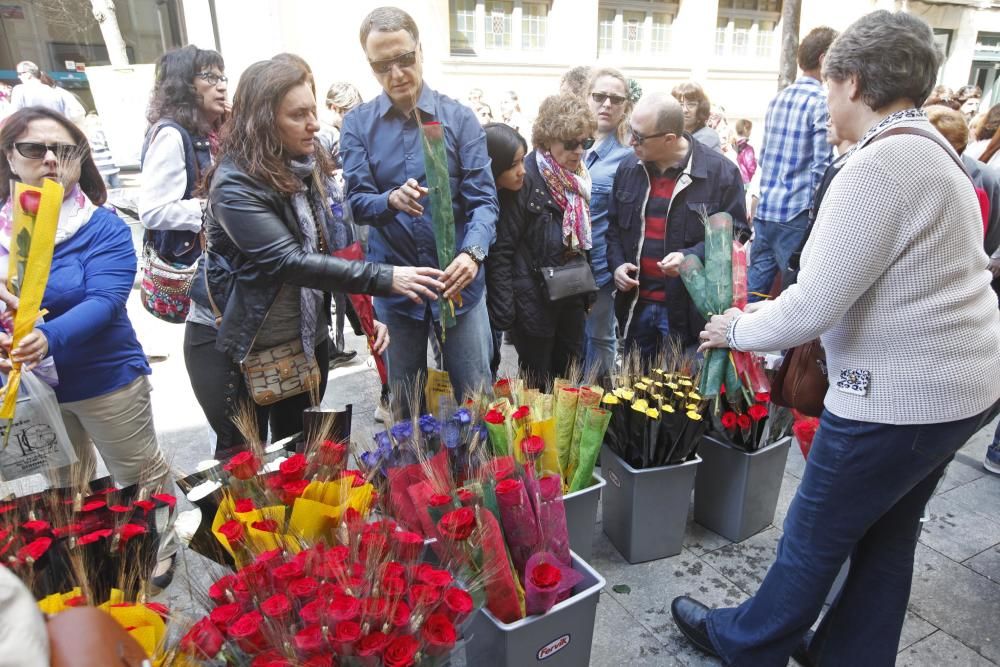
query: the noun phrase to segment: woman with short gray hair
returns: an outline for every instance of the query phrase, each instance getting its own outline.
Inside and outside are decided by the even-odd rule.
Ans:
[[[832,124],[839,137],[856,143],[819,203],[818,215],[802,254],[798,281],[774,300],[715,316],[702,333],[702,347],[762,351],[790,348],[820,337],[824,346],[830,382],[820,422],[799,487],[786,515],[776,559],[755,595],[737,607],[711,610],[689,596],[675,599],[671,608],[678,627],[694,645],[732,665],[785,666],[791,654],[803,665],[894,665],[909,594],[922,511],[957,450],[1000,410],[1000,318],[982,243],[982,220],[976,194],[953,149],[939,137],[919,107],[933,88],[940,59],[930,27],[912,14],[877,11],[855,22],[831,45],[824,62]],[[814,634],[810,632],[842,564],[850,557],[850,571],[845,584]]]

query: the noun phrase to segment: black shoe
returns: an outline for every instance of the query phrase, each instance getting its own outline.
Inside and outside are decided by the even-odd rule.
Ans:
[[[176,567],[176,553],[170,557],[170,564],[167,570],[163,573],[157,576],[153,576],[150,580],[151,585],[158,592],[163,590],[169,586],[172,581]]]
[[[675,623],[681,632],[696,648],[713,657],[720,657],[718,653],[713,646],[707,630],[707,616],[709,608],[700,602],[688,596],[681,596],[674,599],[671,606],[671,611]]]
[[[336,351],[331,354],[329,364],[329,368],[332,370],[343,365],[350,363],[357,355],[357,351],[353,350],[348,351]]]
[[[813,639],[815,633],[810,629],[797,646],[791,656],[794,661],[803,667],[815,667],[818,663],[811,658],[808,651]]]

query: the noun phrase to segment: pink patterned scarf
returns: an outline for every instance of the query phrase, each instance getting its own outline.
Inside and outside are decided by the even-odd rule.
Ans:
[[[563,210],[562,235],[563,241],[567,248],[576,251],[588,250],[592,248],[590,205],[591,187],[591,176],[582,161],[577,172],[572,172],[558,164],[549,151],[536,150],[536,160],[539,171],[545,181],[554,200]]]

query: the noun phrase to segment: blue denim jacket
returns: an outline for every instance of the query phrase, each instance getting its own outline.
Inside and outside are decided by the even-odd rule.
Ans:
[[[608,271],[606,234],[608,227],[608,200],[611,192],[615,174],[619,164],[624,159],[634,154],[630,147],[622,145],[614,134],[610,134],[590,151],[584,159],[592,180],[590,205],[593,245],[590,257],[591,265],[597,285],[601,288],[612,280],[612,274]]]
[[[356,223],[374,226],[369,238],[368,260],[401,266],[438,266],[435,237],[427,198],[423,198],[424,212],[419,218],[388,208],[388,194],[411,177],[427,187],[420,128],[413,115],[404,116],[394,108],[389,97],[384,93],[351,111],[344,120],[340,145],[349,200]],[[422,122],[437,121],[444,125],[455,223],[455,251],[477,245],[486,252],[495,239],[498,204],[486,146],[485,134],[472,111],[460,103],[433,90],[424,83],[417,104]],[[424,319],[427,306],[414,303],[404,296],[392,296],[380,301],[394,312],[416,319]],[[481,269],[476,278],[462,293],[462,305],[456,312],[462,313],[478,304],[485,292],[485,272]],[[432,302],[434,317],[438,317],[437,302]]]

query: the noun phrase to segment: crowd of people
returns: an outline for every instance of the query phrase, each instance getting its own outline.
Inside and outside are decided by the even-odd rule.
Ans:
[[[997,305],[1000,198],[1000,105],[978,117],[978,90],[944,91],[934,87],[940,58],[930,27],[907,13],[874,12],[839,34],[825,26],[808,32],[797,49],[801,75],[768,104],[759,152],[749,144],[753,123],[741,118],[731,127],[697,81],[645,93],[621,71],[605,67],[574,67],[541,104],[529,129],[514,91],[507,92],[497,120],[479,90],[464,103],[440,93],[424,80],[419,27],[401,8],[381,7],[363,19],[358,44],[383,92],[366,102],[349,82],[335,82],[324,97],[332,122],[320,122],[314,74],[300,57],[282,53],[246,68],[231,98],[222,54],[190,45],[166,53],[158,60],[143,150],[139,209],[148,257],[192,278],[170,313],[184,323],[184,355],[193,391],[214,433],[216,457],[227,457],[246,444],[233,418],[251,407],[261,438],[281,439],[302,429],[302,411],[324,393],[330,367],[343,350],[343,318],[362,321],[374,354],[384,357],[383,409],[408,416],[408,389],[428,373],[428,343],[459,398],[496,380],[502,336],[509,333],[525,380],[544,389],[578,363],[597,381],[613,376],[623,353],[632,350],[648,363],[666,346],[774,351],[822,338],[831,388],[801,486],[791,504],[778,556],[757,594],[737,608],[710,610],[689,597],[674,600],[674,619],[692,643],[732,664],[783,665],[790,654],[822,664],[892,664],[905,611],[920,513],[957,449],[997,413],[1000,394],[1000,316]],[[98,153],[28,64],[12,97],[31,103],[12,112],[0,131],[1,248],[10,249],[10,178],[34,185],[55,177],[67,188],[44,306],[50,314],[16,349],[0,334],[4,355],[33,365],[51,355],[61,375],[57,395],[72,442],[85,462],[95,446],[119,484],[167,477],[149,405],[149,366],[124,308],[138,264],[125,223],[108,208]],[[679,275],[685,255],[704,256],[705,216],[731,215],[737,240],[752,241],[748,282],[755,304],[702,320]],[[423,145],[427,124],[441,124],[447,163],[437,175],[450,185],[455,246],[442,256]],[[808,633],[846,556],[854,559],[847,584],[815,634]],[[985,464],[1000,473],[1000,431]],[[169,583],[171,552],[167,548],[158,583]],[[6,307],[17,308],[17,298],[0,289]],[[901,56],[890,64],[878,55],[888,50]]]

